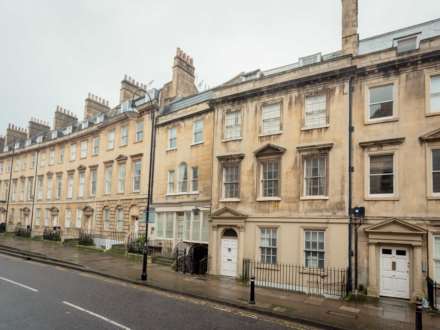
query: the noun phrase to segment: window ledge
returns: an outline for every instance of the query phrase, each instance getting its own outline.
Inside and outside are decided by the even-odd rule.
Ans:
[[[128,144],[123,144],[125,145],[120,145],[119,148],[123,148],[128,146]]]
[[[328,200],[329,198],[328,196],[320,195],[318,196],[302,196],[301,195],[300,200],[308,201],[306,200]]]
[[[174,196],[191,195],[197,195],[200,193],[197,191],[193,191],[195,192],[183,192],[171,193],[167,193],[166,196]]]
[[[280,135],[284,132],[283,131],[279,131],[277,132],[267,133],[259,134],[259,137],[264,137],[271,136]]]
[[[378,196],[373,195],[369,195],[365,197],[364,196],[364,200],[369,201],[398,201],[399,199],[399,197],[395,195],[376,195]]]
[[[177,146],[176,148],[170,148],[166,149],[166,152],[176,151],[177,150]]]
[[[235,138],[228,138],[222,139],[222,142],[227,143],[225,142],[240,141],[242,140],[242,137],[239,137]]]
[[[200,141],[202,142],[194,142],[189,146],[193,147],[191,146],[197,146],[205,143],[203,142],[205,141]]]
[[[434,195],[431,195],[427,196],[427,200],[440,200],[440,195],[436,195],[438,194]]]
[[[140,141],[134,141],[133,143],[135,144],[143,142],[143,140],[138,140]]]
[[[255,200],[258,202],[275,201],[279,201],[283,200],[279,197],[259,197]]]
[[[434,111],[426,112],[425,115],[427,117],[440,116],[440,110],[438,111]]]
[[[222,198],[224,199],[220,199],[219,202],[240,202],[240,198]]]
[[[367,119],[365,123],[365,125],[369,125],[383,123],[394,122],[396,122],[400,119],[397,117],[383,117],[385,118],[371,119]]]
[[[328,128],[331,126],[328,124],[325,125],[313,127],[303,127],[302,126],[301,131],[307,131],[317,129]]]

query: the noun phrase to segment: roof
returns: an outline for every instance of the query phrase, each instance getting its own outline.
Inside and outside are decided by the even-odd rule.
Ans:
[[[164,115],[195,105],[211,100],[214,96],[214,91],[212,90],[208,90],[191,96],[179,99],[167,105],[160,110],[160,115]]]

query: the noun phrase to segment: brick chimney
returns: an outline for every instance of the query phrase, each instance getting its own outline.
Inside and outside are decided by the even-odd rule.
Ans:
[[[166,84],[165,85],[162,90],[161,101],[162,105],[168,103],[176,98],[183,97],[195,94],[198,92],[195,83],[195,68],[193,63],[193,59],[179,48],[177,48],[175,57],[174,58],[172,78],[172,81]]]
[[[95,95],[91,93],[87,93],[89,94],[85,100],[84,115],[84,119],[88,119],[94,117],[95,115],[108,112],[110,109],[109,105],[109,101]]]
[[[78,121],[77,117],[71,112],[65,109],[60,106],[57,106],[54,116],[54,121],[53,125],[54,129],[59,129],[67,127],[76,124]]]
[[[5,138],[2,136],[0,136],[0,153],[3,152],[5,144]]]
[[[358,0],[341,0],[342,4],[342,52],[345,54],[351,54],[356,55],[358,51],[359,36],[358,33]]]
[[[5,143],[6,145],[10,145],[14,144],[19,141],[26,140],[28,136],[27,130],[14,125],[15,124],[9,124],[6,133]]]
[[[29,136],[31,139],[33,137],[50,131],[50,126],[48,122],[40,120],[34,117],[31,117],[31,119],[28,124],[28,128]]]
[[[147,87],[146,85],[135,80],[131,77],[127,75],[125,75],[123,80],[121,81],[120,96],[120,103],[123,103],[124,101],[134,99],[145,96]]]

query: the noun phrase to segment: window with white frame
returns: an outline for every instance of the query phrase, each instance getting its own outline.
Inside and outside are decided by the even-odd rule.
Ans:
[[[65,147],[63,144],[61,147],[60,145],[59,154],[59,159],[58,163],[62,164],[64,161]]]
[[[125,163],[121,163],[119,164],[118,175],[118,193],[124,193],[125,191],[126,170],[126,165]]]
[[[431,76],[430,83],[430,112],[432,113],[436,113],[440,112],[440,75],[434,75],[436,76]]]
[[[177,132],[176,127],[172,127],[168,129],[168,149],[175,149],[177,146],[177,139],[176,134]]]
[[[85,185],[85,171],[80,171],[79,174],[79,182],[78,193],[78,197],[80,198],[84,197]]]
[[[191,240],[194,241],[201,241],[201,220],[202,212],[199,212],[201,211],[197,209],[192,211],[192,223]]]
[[[372,120],[393,117],[394,97],[394,84],[382,85],[384,86],[370,87],[369,90],[369,119]]]
[[[12,184],[11,199],[12,201],[16,201],[17,196],[15,195],[17,195],[18,185],[18,181],[17,179],[13,179],[12,183],[14,184]]]
[[[199,174],[198,167],[192,167],[192,192],[196,192],[198,191],[199,181]]]
[[[435,236],[433,237],[434,247],[434,272],[435,280],[438,284],[440,281],[440,236]]]
[[[241,137],[241,112],[240,110],[236,110],[234,111],[229,111],[225,113],[224,132],[224,138],[225,140],[232,139],[236,139]]]
[[[382,154],[380,155],[369,155],[369,195],[392,195],[394,192],[394,154]]]
[[[166,212],[165,231],[165,238],[171,239],[174,238],[174,213],[172,212]]]
[[[167,192],[170,193],[174,193],[175,191],[175,172],[174,170],[170,170],[169,172],[168,170],[168,187]]]
[[[99,154],[100,143],[100,139],[99,136],[93,138],[93,142],[92,155],[95,156]]]
[[[112,166],[106,166],[105,169],[105,176],[104,189],[104,193],[106,194],[110,194],[112,190]]]
[[[144,122],[142,121],[140,121],[136,123],[135,140],[135,142],[139,142],[143,141],[144,135]]]
[[[76,144],[71,144],[70,147],[70,160],[72,161],[76,160],[77,149],[76,148]]]
[[[260,189],[262,197],[280,197],[280,158],[273,158],[269,159],[260,159],[260,180],[261,184]]]
[[[40,225],[41,221],[41,209],[39,208],[38,207],[35,211],[35,223],[38,227]]]
[[[156,234],[157,238],[164,238],[164,229],[165,223],[164,225],[165,219],[165,214],[163,213],[156,213],[157,224],[156,225]]]
[[[307,96],[305,99],[304,128],[317,128],[326,126],[328,122],[327,120],[326,97],[325,95],[321,95],[317,96]]]
[[[184,213],[184,226],[183,239],[187,241],[191,239],[190,235],[191,233],[190,228],[191,230],[191,224],[192,218],[191,220],[192,214],[192,212],[187,211],[185,212]]]
[[[260,228],[260,257],[261,263],[268,264],[277,264],[277,228]]]
[[[77,209],[76,218],[76,228],[81,228],[81,224],[83,215],[83,210],[80,208]]]
[[[141,160],[135,160],[133,164],[132,181],[132,191],[134,192],[138,192],[140,191],[141,181]]]
[[[41,174],[37,179],[37,200],[42,200],[43,198],[43,182],[44,178]]]
[[[92,168],[90,171],[90,196],[96,196],[97,188],[97,168]]]
[[[278,133],[281,131],[281,103],[271,104],[263,105],[262,110],[262,116],[261,133],[264,135]]]
[[[71,174],[68,174],[67,183],[67,197],[68,199],[72,199],[73,197],[73,185],[74,177],[73,173],[69,173]]]
[[[328,154],[324,153],[307,155],[303,156],[304,176],[304,196],[327,196],[327,170]]]
[[[111,129],[107,134],[107,149],[109,150],[114,148],[115,140],[115,129]]]
[[[116,211],[116,230],[119,231],[123,231],[124,223],[124,212],[123,208],[118,208]]]
[[[56,184],[55,197],[57,200],[61,199],[62,193],[62,174],[57,174],[56,177]]]
[[[39,163],[40,167],[44,167],[46,163],[46,153],[44,152],[43,151],[39,157]]]
[[[45,209],[44,216],[44,226],[47,226],[45,227],[49,226],[49,221],[50,209]]]
[[[55,147],[51,147],[49,151],[49,165],[53,165],[55,162]]]
[[[440,194],[440,149],[432,149],[432,193],[436,194]]]
[[[103,210],[103,220],[104,230],[108,230],[110,227],[110,209],[107,207],[106,206]]]
[[[20,181],[20,200],[23,201],[25,200],[25,187],[26,181],[25,183],[25,178],[21,178]]]
[[[52,179],[52,175],[48,175],[47,178],[47,187],[46,196],[47,200],[51,200],[52,198],[52,183],[53,183]]]
[[[236,199],[240,198],[240,162],[225,162],[222,164],[223,174],[223,199]]]
[[[72,213],[71,209],[65,209],[65,222],[64,224],[66,228],[67,228],[71,227],[72,217]]]
[[[128,127],[127,125],[120,127],[120,146],[126,146],[128,143]]]
[[[178,183],[179,188],[179,192],[187,192],[188,190],[188,171],[187,164],[185,163],[181,163],[179,166],[179,185]]]
[[[196,144],[203,143],[203,138],[204,124],[202,119],[200,119],[193,122],[193,144]]]
[[[0,174],[3,174],[3,162],[4,161],[0,162]]]
[[[314,230],[305,230],[305,267],[310,268],[324,268],[325,256],[325,250],[324,231]]]
[[[80,158],[83,159],[87,157],[88,149],[88,141],[86,140],[84,141],[82,141],[80,145]]]
[[[27,200],[29,201],[33,199],[33,186],[34,180],[33,182],[33,177],[28,177],[27,182],[27,190],[26,194],[27,196]]]

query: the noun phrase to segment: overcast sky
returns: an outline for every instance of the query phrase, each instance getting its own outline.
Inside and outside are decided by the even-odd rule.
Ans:
[[[160,87],[171,78],[171,66],[176,47],[180,47],[194,58],[197,79],[212,87],[241,72],[259,68],[267,69],[296,62],[298,57],[320,52],[326,53],[340,49],[341,19],[341,0],[288,0],[284,1],[242,0],[203,1],[161,0],[157,1],[137,0],[74,0],[0,0],[0,93],[1,107],[0,133],[3,134],[8,123],[15,123],[25,128],[31,115],[52,122],[54,109],[58,104],[74,112],[82,119],[84,100],[88,92],[109,99],[112,106],[118,102],[120,82],[124,74],[129,74],[137,80],[146,83],[154,79],[153,87]],[[440,0],[359,0],[359,34],[363,38],[440,17]]]

